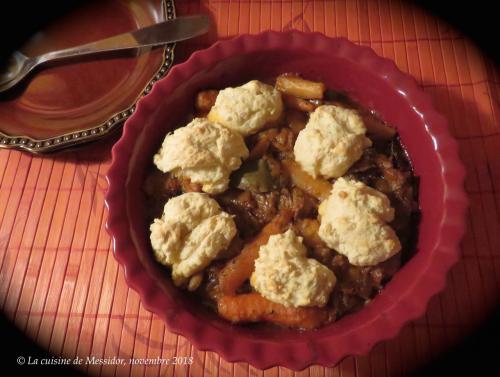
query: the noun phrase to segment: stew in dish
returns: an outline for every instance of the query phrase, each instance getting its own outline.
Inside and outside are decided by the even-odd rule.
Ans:
[[[414,252],[418,226],[418,178],[413,173],[410,160],[395,129],[344,93],[327,89],[323,83],[306,80],[295,74],[283,74],[276,78],[248,83],[234,88],[201,90],[195,97],[192,120],[166,137],[145,179],[144,188],[153,255],[172,275],[174,283],[227,320],[236,323],[263,323],[300,329],[315,329],[362,308],[377,295]]]

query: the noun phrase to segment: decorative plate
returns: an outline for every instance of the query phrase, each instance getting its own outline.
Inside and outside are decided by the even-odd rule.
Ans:
[[[101,138],[120,127],[133,112],[137,101],[151,90],[154,83],[167,73],[173,62],[174,44],[159,49],[144,48],[136,53],[103,59],[87,59],[67,64],[61,64],[40,70],[12,91],[0,94],[0,148],[14,148],[36,153],[50,152]],[[173,0],[136,0],[130,1],[115,0],[93,2],[59,20],[34,36],[21,50],[28,56],[34,56],[45,52],[90,42],[166,20],[175,18],[175,8]]]

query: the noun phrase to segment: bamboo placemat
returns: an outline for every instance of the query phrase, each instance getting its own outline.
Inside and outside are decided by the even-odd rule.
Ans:
[[[184,60],[193,51],[207,46],[215,41],[244,33],[256,33],[266,29],[318,31],[330,36],[343,36],[358,44],[370,46],[380,55],[394,60],[401,70],[414,76],[422,88],[432,96],[438,110],[448,118],[452,132],[459,142],[461,155],[467,169],[466,187],[471,203],[467,219],[468,226],[462,247],[462,259],[449,276],[446,290],[431,301],[426,315],[404,327],[397,338],[376,346],[368,356],[347,358],[335,368],[312,367],[296,374],[282,367],[261,371],[242,363],[228,363],[212,352],[197,352],[187,340],[169,333],[162,321],[142,307],[137,294],[126,286],[122,269],[113,258],[111,241],[105,229],[106,214],[104,197],[107,186],[105,175],[110,163],[110,150],[113,140],[58,156],[38,157],[15,151],[0,150],[0,306],[17,327],[54,355],[66,358],[94,356],[99,359],[115,357],[145,359],[193,356],[193,365],[148,366],[138,365],[105,366],[84,364],[78,367],[92,375],[141,376],[366,376],[403,375],[427,363],[468,334],[485,318],[499,300],[500,268],[500,107],[500,81],[498,69],[469,40],[431,15],[400,1],[311,1],[194,0],[177,2],[178,14],[210,13],[217,27],[206,36],[179,45],[176,51],[177,62]]]

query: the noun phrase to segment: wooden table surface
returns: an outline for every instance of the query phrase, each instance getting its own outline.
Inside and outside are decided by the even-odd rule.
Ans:
[[[344,36],[357,43],[371,47],[380,55],[394,60],[401,70],[414,76],[422,88],[431,95],[438,110],[448,118],[451,131],[460,144],[460,153],[467,169],[466,188],[471,204],[467,219],[467,230],[462,246],[462,258],[449,275],[447,289],[432,300],[425,316],[405,326],[397,338],[378,345],[367,356],[349,357],[334,368],[314,367],[295,373],[285,368],[258,370],[245,363],[228,363],[214,353],[196,351],[186,339],[171,334],[160,319],[143,308],[137,294],[126,285],[123,272],[113,257],[111,240],[105,229],[106,213],[104,198],[107,186],[105,176],[110,163],[110,149],[116,138],[72,152],[53,156],[39,157],[15,151],[0,150],[0,305],[5,315],[28,336],[55,355],[66,358],[93,356],[100,358],[168,358],[174,356],[193,356],[193,365],[161,366],[128,365],[118,366],[80,365],[80,369],[92,375],[141,376],[367,376],[404,375],[427,363],[475,329],[498,302],[500,294],[500,81],[498,69],[466,38],[431,15],[400,1],[339,0],[335,1],[267,1],[243,0],[239,2],[224,0],[198,1],[177,1],[177,14],[211,13],[216,26],[208,35],[179,45],[176,51],[177,62],[182,61],[194,50],[208,46],[218,39],[265,30],[289,30],[318,31],[330,36]]]

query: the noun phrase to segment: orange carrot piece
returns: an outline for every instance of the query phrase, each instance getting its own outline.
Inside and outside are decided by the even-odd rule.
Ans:
[[[289,174],[294,184],[301,189],[306,192],[310,195],[320,200],[324,200],[328,197],[330,193],[332,188],[332,184],[326,180],[319,178],[315,178],[310,175],[303,170],[297,162],[290,160],[283,160],[282,164],[285,168]]]
[[[215,103],[217,97],[219,92],[218,90],[204,90],[199,92],[196,96],[195,103],[195,108],[198,112],[205,113],[209,112]]]
[[[254,262],[258,257],[260,247],[268,242],[270,236],[284,232],[290,222],[293,215],[292,211],[284,210],[277,214],[269,223],[265,225],[257,236],[253,240],[243,247],[241,253],[227,263],[219,274],[219,289],[223,295],[234,295],[239,287],[248,279],[249,279],[255,268]]]
[[[325,309],[313,307],[288,307],[271,301],[256,293],[250,293],[233,296],[223,296],[218,302],[218,311],[221,316],[229,321],[237,323],[242,322],[257,322],[264,321],[288,327],[306,329],[314,329],[319,327],[327,321],[328,317],[328,313]]]
[[[303,237],[304,243],[308,246],[314,248],[319,248],[317,247],[323,248],[327,247],[323,240],[319,237],[318,233],[320,225],[318,219],[313,219],[305,218],[297,220],[294,224],[294,227],[298,232],[299,235]]]
[[[294,110],[290,109],[286,114],[286,122],[288,126],[293,132],[294,133],[296,137],[302,129],[304,129],[307,123],[307,118],[303,112],[296,110]]]
[[[365,126],[367,130],[367,136],[374,140],[379,140],[383,141],[390,140],[395,136],[396,130],[383,122],[379,119],[373,114],[369,112],[366,112],[362,115]]]
[[[304,99],[322,99],[325,88],[325,84],[321,82],[316,82],[304,79],[298,76],[292,75],[279,75],[276,80],[276,88],[283,93]]]
[[[314,103],[307,100],[290,95],[283,93],[282,96],[283,101],[286,107],[290,109],[298,110],[304,112],[312,112],[319,106],[315,104]]]

